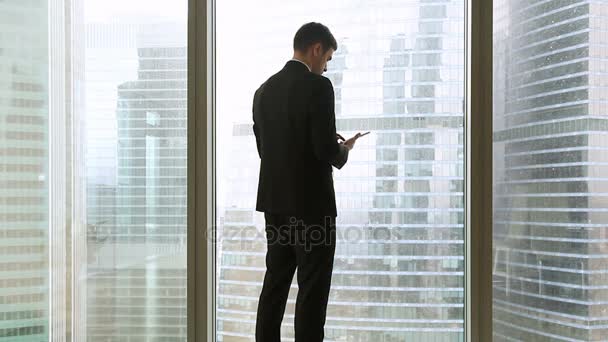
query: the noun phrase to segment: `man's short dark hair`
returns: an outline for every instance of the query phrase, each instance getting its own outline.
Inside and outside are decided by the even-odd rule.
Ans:
[[[296,33],[294,39],[294,50],[305,52],[311,46],[317,43],[321,43],[324,51],[326,51],[330,48],[337,51],[337,42],[333,35],[330,31],[329,28],[320,23],[312,22],[303,25]]]

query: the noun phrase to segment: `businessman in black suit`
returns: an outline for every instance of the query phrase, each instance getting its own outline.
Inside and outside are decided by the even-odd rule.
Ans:
[[[346,140],[336,133],[334,106],[334,91],[330,80],[321,76],[337,47],[336,41],[329,29],[320,23],[308,23],[300,28],[294,38],[294,55],[284,68],[264,82],[255,93],[253,104],[254,133],[261,162],[256,209],[265,213],[267,245],[266,272],[258,306],[256,329],[256,342],[279,342],[281,324],[293,275],[297,269],[298,292],[295,311],[295,342],[323,342],[326,311],[330,287],[336,241],[335,228],[336,208],[332,166],[339,169],[343,167],[360,134]]]

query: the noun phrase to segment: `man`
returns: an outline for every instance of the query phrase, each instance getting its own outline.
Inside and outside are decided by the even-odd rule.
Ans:
[[[344,166],[360,134],[346,140],[336,133],[334,106],[334,91],[330,80],[322,76],[337,47],[336,41],[328,28],[318,23],[308,23],[300,28],[294,37],[294,56],[281,71],[269,78],[255,93],[253,104],[254,133],[261,162],[256,210],[265,213],[267,242],[266,271],[257,313],[256,342],[280,342],[280,328],[292,279],[297,267],[298,293],[295,312],[295,342],[323,342],[326,312],[331,280],[335,248],[335,219],[337,215],[331,165],[339,169]]]

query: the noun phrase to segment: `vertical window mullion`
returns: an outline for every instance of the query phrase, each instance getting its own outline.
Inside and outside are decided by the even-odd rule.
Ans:
[[[213,62],[213,6],[214,0],[189,0],[188,5],[188,144],[188,207],[187,211],[188,239],[187,265],[188,283],[187,295],[188,299],[188,341],[192,342],[215,341],[214,290],[215,277],[213,209],[214,194],[213,173],[213,150],[212,146],[213,130]]]
[[[466,30],[467,35],[466,58],[466,140],[465,144],[466,154],[465,204],[466,210],[465,226],[466,234],[465,247],[466,269],[465,276],[466,342],[492,341],[492,184],[492,35],[493,0],[468,0]]]

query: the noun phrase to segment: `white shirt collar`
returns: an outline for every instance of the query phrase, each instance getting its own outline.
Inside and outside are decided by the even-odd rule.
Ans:
[[[309,71],[312,72],[311,68],[305,63],[302,61],[298,59],[294,58],[292,58],[291,61],[296,61],[301,63],[306,66]]]

